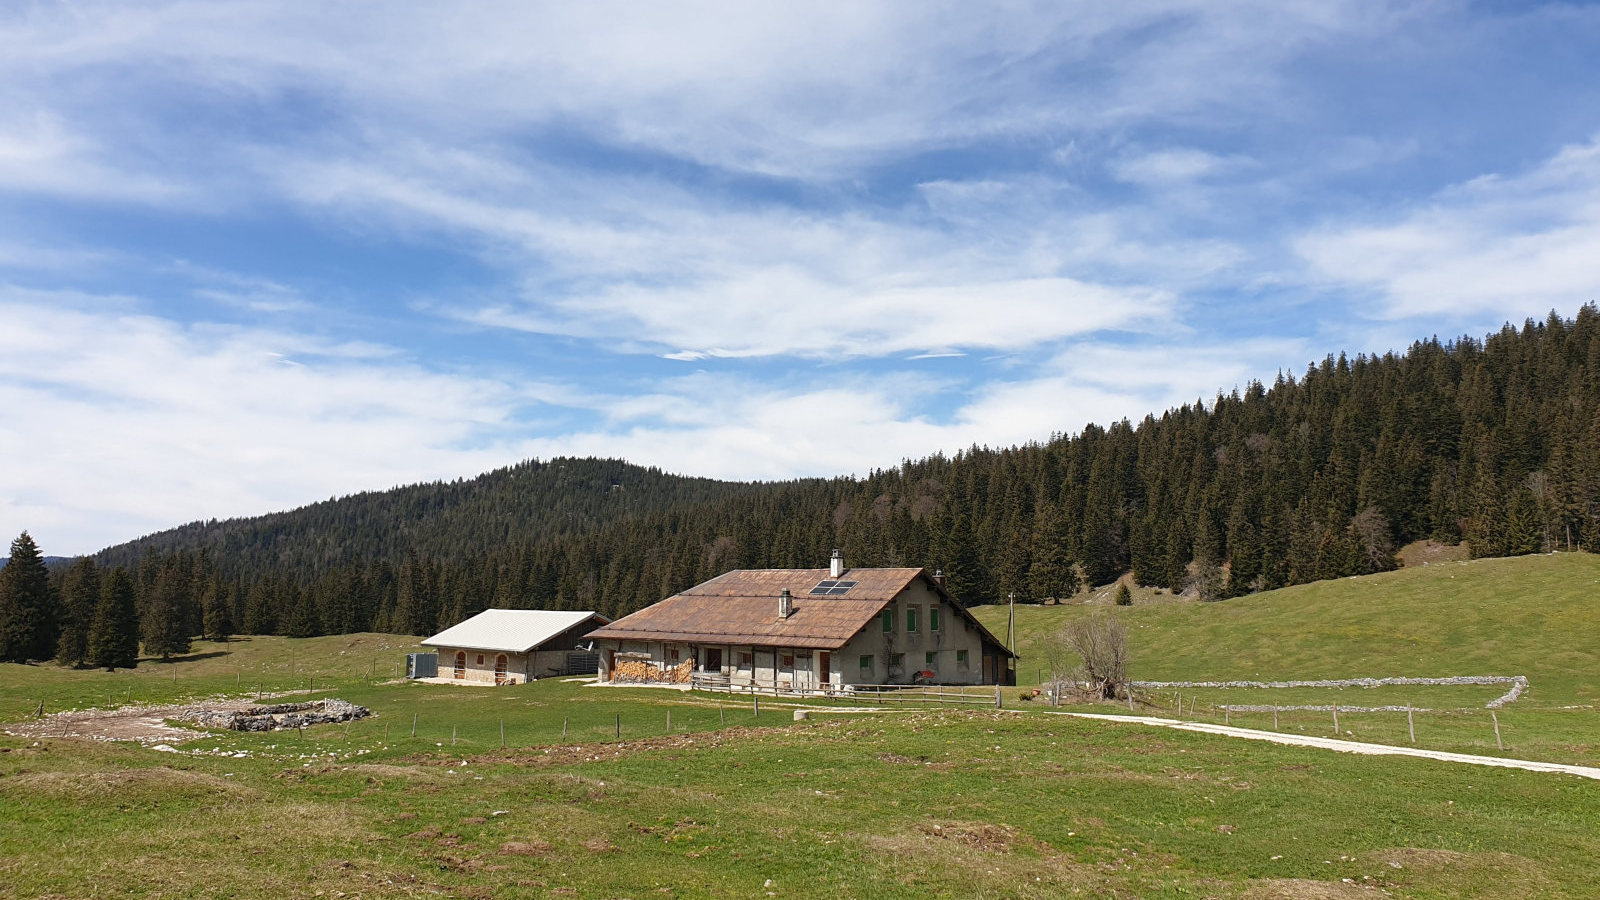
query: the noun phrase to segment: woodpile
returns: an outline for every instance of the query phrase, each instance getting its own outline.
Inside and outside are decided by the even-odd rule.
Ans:
[[[612,678],[613,682],[630,683],[664,683],[687,684],[691,681],[693,670],[693,659],[685,659],[676,666],[664,668],[650,660],[617,658],[613,665]]]

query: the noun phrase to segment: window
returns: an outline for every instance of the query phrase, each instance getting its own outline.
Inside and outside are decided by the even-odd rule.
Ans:
[[[885,608],[881,614],[882,631],[887,634],[893,632],[893,610],[889,608]]]
[[[485,658],[483,654],[477,654],[476,659],[476,665],[483,665]]]
[[[874,655],[860,655],[860,668],[863,673],[870,673],[874,667]]]
[[[741,668],[753,668],[753,654],[750,652],[740,652],[739,657],[739,664]]]
[[[932,632],[939,632],[941,627],[940,618],[940,610],[938,606],[934,606],[929,609],[929,630]]]
[[[786,670],[792,670],[794,666],[794,655],[791,653],[784,653],[781,657],[781,666]]]
[[[680,656],[680,651],[678,645],[667,645],[665,651],[665,658],[668,663],[675,664],[679,662]]]
[[[902,668],[904,665],[904,653],[893,653],[889,655],[889,665],[891,669],[898,668]]]
[[[809,591],[810,595],[827,596],[834,596],[846,594],[852,588],[857,585],[858,581],[848,580],[838,580],[828,579],[821,582]]]
[[[917,631],[918,607],[908,607],[906,610],[906,629],[907,633],[914,633]]]
[[[959,667],[966,668],[968,664],[968,651],[964,649],[956,650],[956,661]]]
[[[935,663],[936,653],[932,651],[925,652],[925,666],[928,668],[932,668]]]

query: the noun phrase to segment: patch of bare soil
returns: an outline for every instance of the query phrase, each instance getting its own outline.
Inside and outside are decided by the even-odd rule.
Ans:
[[[1041,847],[1041,843],[1023,835],[1013,826],[998,824],[954,821],[942,823],[927,823],[917,827],[923,834],[989,853],[1009,853],[1019,844],[1030,847]]]
[[[530,840],[526,841],[511,841],[503,843],[499,849],[499,853],[503,855],[528,856],[540,856],[548,854],[552,849],[550,844],[540,840]]]
[[[191,703],[160,706],[130,706],[113,709],[66,710],[39,719],[8,723],[4,727],[5,733],[26,738],[69,738],[108,741],[136,741],[144,744],[175,743],[205,737],[205,732],[170,724],[168,720],[186,721],[209,727],[228,727],[244,720],[256,725],[245,730],[272,730],[266,721],[284,729],[319,721],[325,710],[329,721],[359,716],[348,710],[354,709],[365,715],[367,710],[333,699],[274,706],[263,706],[252,700],[213,699]]]
[[[137,741],[143,743],[173,743],[203,737],[205,733],[168,724],[169,719],[187,720],[209,713],[242,711],[256,705],[248,700],[216,700],[195,704],[160,706],[132,706],[113,709],[70,710],[52,714],[42,719],[8,723],[4,726],[6,733],[21,737],[36,738],[71,738],[110,741]]]
[[[1470,552],[1465,542],[1457,545],[1446,544],[1430,540],[1424,540],[1411,543],[1400,549],[1396,554],[1402,567],[1415,567],[1470,559]]]

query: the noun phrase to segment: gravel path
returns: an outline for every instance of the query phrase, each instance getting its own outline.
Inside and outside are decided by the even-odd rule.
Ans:
[[[1521,769],[1531,771],[1569,774],[1600,780],[1600,768],[1427,750],[1416,748],[1367,743],[1331,738],[1266,731],[1229,726],[1154,717],[1065,712],[1051,712],[1053,714],[1108,721],[1149,725],[1298,746],[1314,747],[1358,754],[1407,756],[1467,764]]]

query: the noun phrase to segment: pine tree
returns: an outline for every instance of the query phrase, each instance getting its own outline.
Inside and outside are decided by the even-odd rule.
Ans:
[[[10,562],[0,569],[0,661],[25,662],[54,657],[57,636],[56,601],[48,572],[37,546],[29,534],[25,531],[10,544]]]
[[[134,584],[124,568],[116,567],[102,581],[102,592],[89,630],[87,651],[89,665],[110,670],[136,667],[138,659],[140,624],[136,608]]]
[[[74,667],[84,664],[88,656],[88,636],[100,598],[101,582],[99,568],[91,558],[82,558],[68,571],[61,590],[62,604],[61,626],[57,646],[56,660],[60,665]]]

